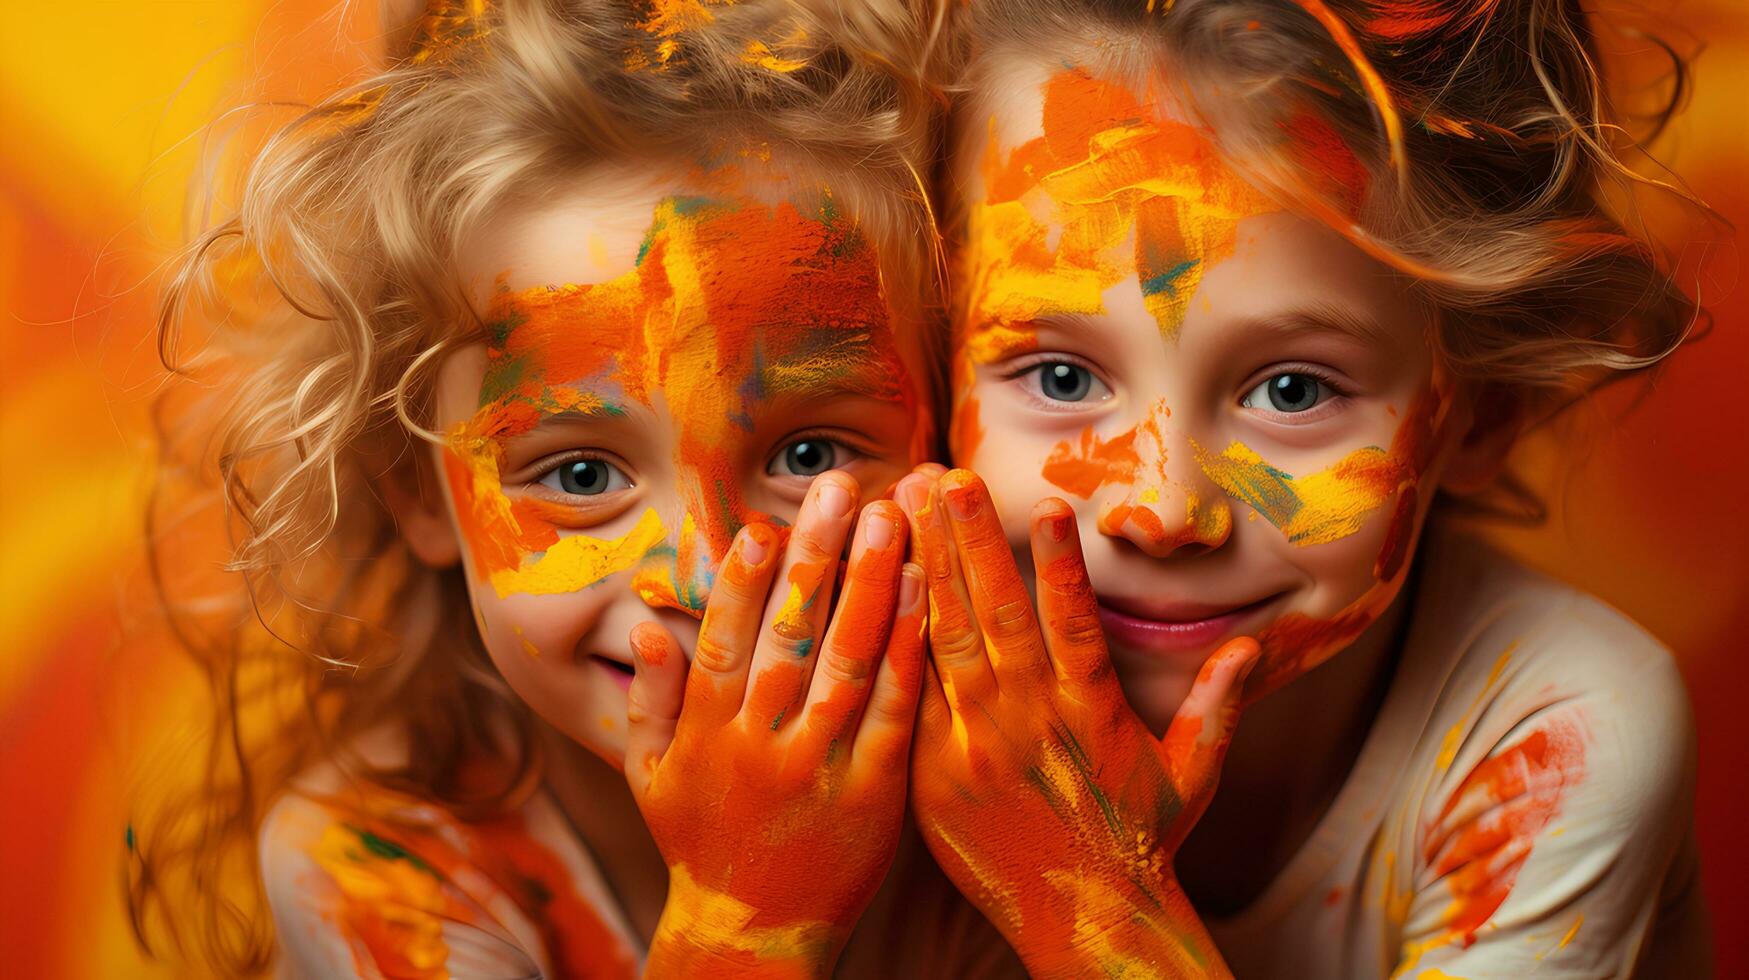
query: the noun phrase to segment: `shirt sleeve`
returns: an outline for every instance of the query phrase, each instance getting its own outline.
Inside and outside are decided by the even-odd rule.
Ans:
[[[1694,747],[1687,697],[1668,653],[1635,626],[1594,600],[1582,600],[1544,636],[1527,638],[1510,681],[1478,713],[1462,740],[1475,750],[1449,773],[1422,811],[1416,872],[1393,976],[1427,978],[1622,977],[1646,970],[1663,973],[1649,958],[1660,915],[1692,885],[1693,852],[1683,844],[1691,836]],[[1668,958],[1688,954],[1665,949],[1655,954]]]
[[[278,975],[290,978],[477,977],[530,977],[541,975],[539,962],[451,881],[456,868],[445,874],[414,845],[374,832],[315,802],[294,795],[276,805],[262,827],[260,862],[279,947]]]

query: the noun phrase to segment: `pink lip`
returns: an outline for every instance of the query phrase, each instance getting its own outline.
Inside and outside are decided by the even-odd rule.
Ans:
[[[610,664],[620,663],[598,655],[589,655],[594,669],[606,674],[611,681],[628,692],[634,676],[632,672],[618,669]]]
[[[1272,596],[1263,600],[1222,610],[1218,607],[1196,606],[1161,611],[1160,618],[1140,616],[1114,608],[1102,598],[1099,605],[1099,616],[1109,638],[1117,644],[1138,650],[1166,654],[1204,652],[1213,643],[1234,632],[1238,625],[1276,597]]]

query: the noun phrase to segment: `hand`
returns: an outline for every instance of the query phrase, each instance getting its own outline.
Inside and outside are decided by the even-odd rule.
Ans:
[[[1062,500],[1046,499],[1033,510],[1030,532],[1038,595],[1037,616],[984,483],[967,471],[955,469],[935,483],[918,474],[901,481],[895,496],[905,510],[928,580],[930,650],[913,753],[913,808],[925,839],[943,869],[1010,941],[1034,977],[1102,975],[1225,976],[1227,968],[1175,879],[1173,855],[1211,798],[1237,716],[1243,683],[1260,650],[1250,638],[1231,641],[1210,657],[1164,738],[1157,740],[1130,708],[1112,670],[1072,512]]]
[[[839,561],[855,508],[858,485],[841,473],[826,473],[809,490],[778,573],[780,537],[770,526],[750,525],[738,534],[712,588],[690,671],[673,637],[655,624],[642,624],[631,634],[636,672],[629,698],[627,780],[670,871],[670,890],[649,956],[648,976],[825,976],[893,860],[904,814],[907,762],[921,672],[926,607],[921,568],[903,563],[907,526],[896,503],[880,500],[865,508],[857,525],[841,601],[826,627]]]

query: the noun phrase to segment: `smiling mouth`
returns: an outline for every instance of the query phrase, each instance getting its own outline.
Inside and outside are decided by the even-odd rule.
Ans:
[[[1098,615],[1109,639],[1115,644],[1140,651],[1163,654],[1200,654],[1217,641],[1235,635],[1239,625],[1280,598],[1281,592],[1238,606],[1218,606],[1185,604],[1161,607],[1143,612],[1124,600],[1099,597]]]

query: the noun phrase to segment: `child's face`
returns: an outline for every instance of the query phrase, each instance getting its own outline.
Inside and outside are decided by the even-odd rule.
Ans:
[[[884,300],[874,251],[828,197],[818,191],[758,200],[727,175],[656,180],[595,176],[532,204],[502,211],[462,248],[462,270],[490,339],[451,355],[439,373],[436,409],[449,444],[440,453],[476,616],[489,653],[510,686],[550,723],[617,764],[623,754],[632,626],[660,619],[690,650],[716,567],[736,531],[749,520],[789,521],[814,475],[834,468],[858,478],[866,498],[881,494],[925,456],[930,436],[916,324],[897,321]]]
[[[967,241],[958,265],[954,367],[953,460],[986,478],[1023,563],[1030,508],[1042,497],[1060,496],[1073,506],[1115,664],[1132,703],[1148,723],[1163,728],[1205,657],[1225,638],[1255,634],[1266,651],[1248,692],[1254,698],[1290,680],[1351,642],[1387,608],[1403,582],[1416,529],[1432,493],[1450,399],[1437,379],[1428,338],[1429,314],[1409,298],[1400,277],[1321,224],[1280,210],[1220,162],[1202,134],[1147,96],[1072,70],[1040,71],[971,125],[955,182],[967,196]],[[1363,171],[1309,136],[1295,149],[1332,174],[1363,180]]]

